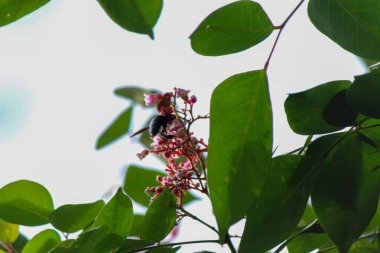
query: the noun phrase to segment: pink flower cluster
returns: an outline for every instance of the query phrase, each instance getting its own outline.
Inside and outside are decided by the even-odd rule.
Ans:
[[[155,136],[151,136],[152,139],[151,150],[144,150],[137,155],[141,160],[149,154],[161,155],[166,159],[167,163],[165,169],[167,176],[157,176],[156,180],[160,185],[146,188],[146,193],[153,195],[151,199],[152,201],[157,198],[166,187],[177,197],[177,205],[181,206],[185,191],[193,189],[207,194],[207,189],[204,183],[205,178],[204,174],[205,164],[205,158],[208,147],[206,143],[201,139],[196,138],[189,128],[193,122],[201,118],[206,118],[199,116],[194,118],[193,111],[193,106],[197,100],[194,95],[189,96],[190,90],[175,88],[173,93],[157,94],[144,94],[146,103],[149,106],[157,104],[157,109],[160,115],[167,116],[172,118],[164,130],[165,134],[160,133]],[[177,108],[180,101],[183,108]]]

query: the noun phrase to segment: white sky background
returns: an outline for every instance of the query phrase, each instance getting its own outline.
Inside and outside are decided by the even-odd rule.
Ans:
[[[190,0],[167,0],[155,30],[155,41],[151,41],[147,36],[135,34],[124,30],[111,21],[97,2],[93,0],[54,0],[43,8],[17,22],[0,29],[0,166],[1,170],[0,187],[15,180],[26,179],[41,183],[50,191],[57,207],[63,204],[91,202],[99,199],[111,186],[120,184],[125,166],[131,163],[157,167],[162,165],[151,157],[140,162],[135,155],[142,148],[127,137],[100,151],[95,151],[94,146],[97,137],[116,116],[129,105],[127,101],[114,96],[112,91],[118,87],[131,84],[168,91],[174,86],[190,89],[198,98],[196,109],[198,114],[208,114],[211,91],[225,79],[234,74],[262,68],[275,38],[276,31],[266,41],[255,47],[240,53],[221,57],[206,57],[198,55],[192,51],[188,37],[200,22],[212,11],[232,1]],[[352,80],[353,76],[363,73],[364,69],[354,56],[340,48],[314,28],[306,16],[306,3],[287,25],[280,40],[269,67],[269,81],[274,113],[274,146],[279,145],[277,154],[299,147],[306,138],[292,133],[287,123],[283,107],[287,93],[297,92],[328,81],[347,79]],[[279,25],[297,4],[294,0],[281,1],[261,0],[260,2],[275,25]],[[189,240],[216,239],[216,234],[196,223],[185,219],[178,241]],[[214,224],[209,202],[205,201],[189,206],[190,211]],[[220,252],[229,252],[216,245],[199,245],[182,247],[181,253],[205,249]],[[148,115],[140,110],[135,113],[135,131],[144,123]],[[199,136],[208,139],[208,125],[205,121],[194,128]],[[22,228],[30,237],[43,228]],[[234,228],[233,233],[242,233],[242,224]]]

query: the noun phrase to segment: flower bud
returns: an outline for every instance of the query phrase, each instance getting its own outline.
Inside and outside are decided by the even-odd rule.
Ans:
[[[163,192],[164,188],[163,186],[157,186],[159,187],[155,187],[155,193],[159,193]]]
[[[197,102],[197,99],[195,95],[192,95],[190,98],[190,103],[194,104],[195,103]]]
[[[137,157],[141,160],[145,158],[149,153],[149,150],[143,150],[142,152],[137,154]]]

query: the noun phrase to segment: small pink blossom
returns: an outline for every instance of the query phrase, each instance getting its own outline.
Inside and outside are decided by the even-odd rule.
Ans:
[[[188,160],[184,162],[182,167],[187,170],[191,170],[193,167],[192,163]]]
[[[188,95],[190,91],[191,90],[187,90],[179,88],[175,88],[176,93],[178,98],[182,98],[184,101],[188,101],[189,99]]]
[[[144,95],[144,99],[146,106],[151,106],[161,101],[163,97],[163,95],[158,93],[145,93]]]

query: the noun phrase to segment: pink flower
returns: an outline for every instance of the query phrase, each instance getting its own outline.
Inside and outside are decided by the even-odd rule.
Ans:
[[[191,170],[193,167],[192,163],[188,160],[186,160],[183,164],[183,168],[187,170]]]
[[[163,95],[158,93],[145,93],[144,96],[144,100],[146,104],[146,106],[151,106],[161,101],[163,97]]]
[[[189,99],[188,95],[190,91],[191,90],[187,90],[179,88],[175,88],[176,93],[178,98],[180,97],[181,98],[185,101],[188,101]]]

